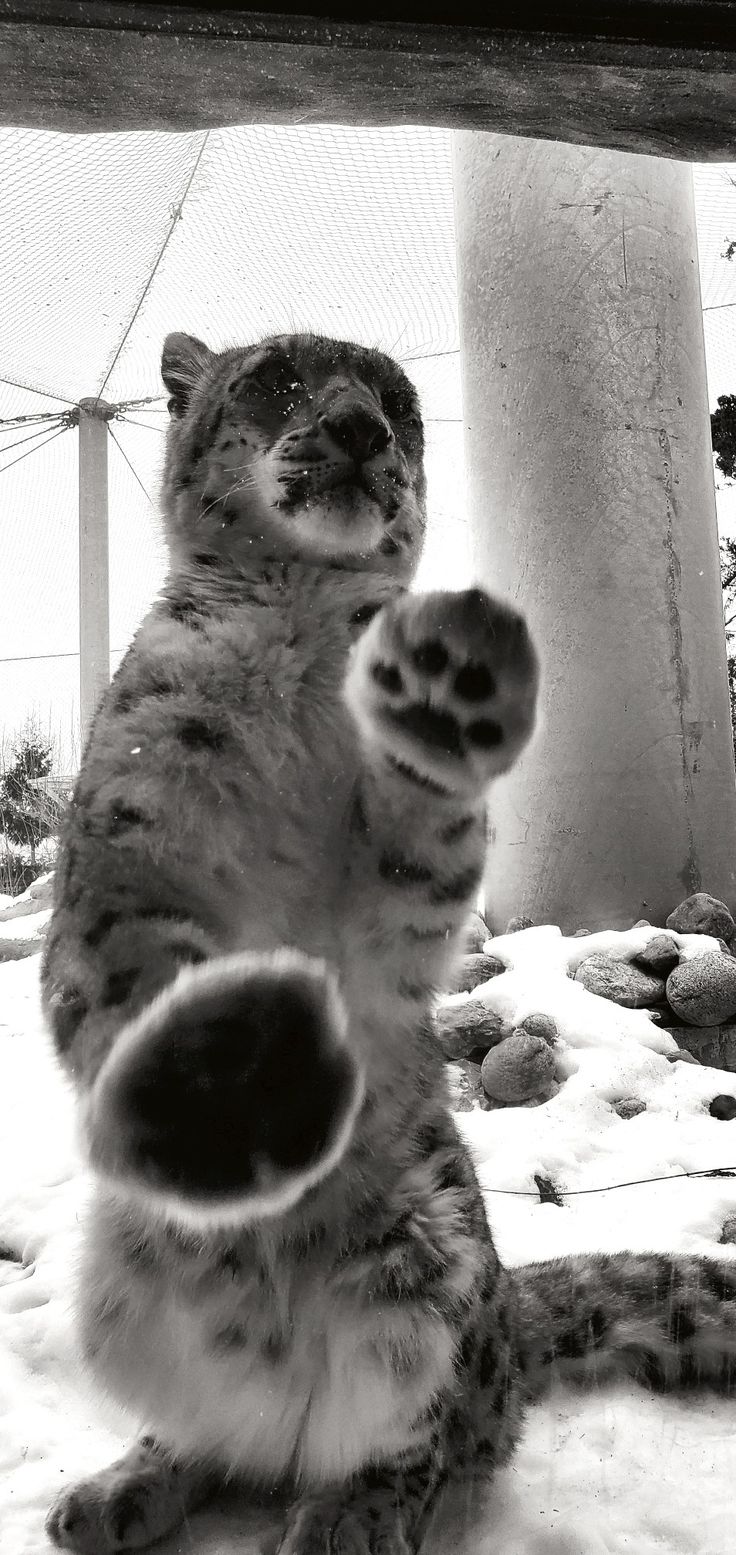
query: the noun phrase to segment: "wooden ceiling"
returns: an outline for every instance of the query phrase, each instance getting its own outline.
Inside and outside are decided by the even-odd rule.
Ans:
[[[575,4],[488,2],[480,24],[471,0],[458,0],[453,8],[427,0],[334,0],[327,6],[314,0],[251,11],[242,6],[152,5],[123,0],[0,0],[0,123],[69,131],[192,129],[246,123],[399,125],[418,124],[491,131],[605,146],[696,161],[736,159],[736,5],[730,0],[582,0]],[[442,20],[452,8],[453,25]]]

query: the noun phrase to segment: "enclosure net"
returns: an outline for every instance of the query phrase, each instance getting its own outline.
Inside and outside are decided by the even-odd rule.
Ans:
[[[25,130],[0,129],[0,265],[3,277],[3,340],[0,355],[0,490],[4,515],[0,623],[0,737],[10,738],[31,709],[57,742],[57,763],[70,770],[78,754],[78,502],[77,435],[70,412],[81,397],[100,396],[117,408],[109,439],[111,661],[114,667],[163,577],[164,560],[157,497],[166,415],[158,368],[162,338],[170,329],[187,329],[217,348],[283,329],[311,329],[384,347],[403,361],[419,389],[427,424],[431,523],[424,578],[440,575],[450,587],[464,582],[470,566],[462,503],[462,425],[450,136],[436,129],[247,128],[183,134],[62,135]],[[698,169],[696,182],[711,396],[736,391],[736,258],[727,258],[729,240],[736,239],[736,168]]]

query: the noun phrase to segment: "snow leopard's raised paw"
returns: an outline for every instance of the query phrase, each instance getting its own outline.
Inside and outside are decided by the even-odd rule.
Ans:
[[[234,954],[186,970],[123,1030],[102,1067],[86,1103],[84,1122],[90,1156],[95,1169],[139,1195],[165,1203],[175,1216],[193,1224],[223,1223],[281,1213],[334,1167],[348,1144],[363,1092],[363,1080],[346,1041],[347,1019],[335,979],[322,962],[286,949],[269,955]]]
[[[524,618],[512,608],[476,588],[456,593],[442,592],[404,596],[380,610],[354,649],[345,687],[346,700],[371,746],[414,770],[416,774],[449,790],[469,794],[480,793],[490,780],[511,767],[533,731],[538,683],[538,661]]]

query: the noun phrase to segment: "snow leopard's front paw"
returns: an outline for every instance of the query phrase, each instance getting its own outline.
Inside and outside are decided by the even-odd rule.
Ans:
[[[353,650],[344,695],[371,749],[410,767],[416,774],[453,792],[480,793],[492,778],[510,768],[533,731],[539,674],[537,656],[522,615],[476,588],[456,593],[441,592],[405,596],[381,609]]]
[[[135,1196],[156,1201],[180,1219],[195,1224],[240,1222],[284,1212],[333,1169],[348,1145],[363,1095],[363,1078],[347,1043],[347,1017],[334,978],[325,964],[292,950],[266,955],[235,954],[186,970],[120,1033],[86,1101],[83,1122],[92,1167]]]
[[[148,1438],[144,1438],[122,1458],[107,1468],[67,1489],[58,1497],[46,1519],[46,1532],[53,1545],[76,1555],[117,1555],[147,1547],[181,1524],[189,1511],[203,1499],[207,1492],[207,1479],[204,1474],[178,1466]]]
[[[306,1501],[292,1509],[284,1537],[275,1555],[412,1555],[412,1546],[407,1542],[401,1509],[380,1494],[374,1497],[360,1495],[342,1504],[327,1497]]]

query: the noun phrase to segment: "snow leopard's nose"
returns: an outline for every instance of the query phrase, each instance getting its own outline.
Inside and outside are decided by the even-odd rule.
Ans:
[[[319,417],[320,428],[359,465],[382,453],[393,440],[393,434],[389,425],[380,412],[359,404],[338,406]]]

